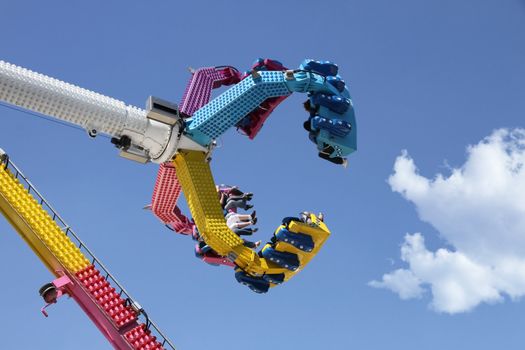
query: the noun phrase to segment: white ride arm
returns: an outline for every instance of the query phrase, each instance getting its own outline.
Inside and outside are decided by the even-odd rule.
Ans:
[[[85,129],[91,137],[95,137],[99,132],[115,137],[117,141],[122,140],[121,153],[124,157],[143,162],[150,161],[161,163],[168,160],[174,155],[179,139],[179,130],[180,126],[177,107],[168,103],[158,104],[160,100],[150,99],[148,111],[126,104],[120,101],[8,63],[0,60],[0,100],[12,105],[75,124]]]

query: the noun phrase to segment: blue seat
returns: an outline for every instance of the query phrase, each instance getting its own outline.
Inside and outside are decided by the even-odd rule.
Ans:
[[[311,103],[314,105],[319,105],[327,107],[330,110],[339,114],[344,114],[349,109],[350,105],[350,101],[349,99],[333,95],[329,95],[321,93],[316,93],[311,98]]]
[[[267,274],[263,275],[263,279],[267,281],[268,282],[275,284],[280,284],[284,282],[285,274],[283,273],[279,274]]]
[[[262,254],[264,258],[280,266],[289,270],[294,271],[298,269],[300,265],[300,263],[297,255],[292,253],[276,251],[272,246],[268,246],[263,249]]]
[[[338,72],[338,66],[335,64],[329,61],[318,61],[312,60],[302,65],[302,69],[307,71],[311,71],[325,76],[336,76]]]
[[[276,238],[280,241],[290,244],[300,250],[307,252],[311,252],[314,248],[315,244],[311,236],[306,234],[298,233],[294,233],[282,227],[276,234]]]
[[[344,91],[345,87],[345,82],[338,76],[330,76],[326,78],[326,81],[337,89],[340,93]]]
[[[302,222],[300,218],[296,217],[284,217],[282,221],[282,225],[285,225],[287,228],[291,221]]]
[[[239,269],[235,273],[235,277],[238,282],[249,287],[253,291],[257,293],[265,293],[269,290],[270,286],[270,282],[267,281],[262,278],[249,275],[245,272]]]

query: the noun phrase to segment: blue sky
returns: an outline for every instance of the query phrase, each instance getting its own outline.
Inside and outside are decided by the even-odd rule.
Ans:
[[[513,179],[481,176],[500,164],[504,173],[508,158],[523,165],[523,153],[517,141],[484,139],[500,128],[524,128],[525,62],[525,2],[516,0],[500,1],[386,1],[289,1],[285,2],[197,1],[176,3],[164,1],[131,2],[4,2],[0,8],[0,59],[79,85],[141,107],[149,94],[179,102],[189,75],[187,67],[230,64],[244,70],[258,57],[273,57],[294,68],[306,57],[333,60],[351,89],[358,125],[358,151],[350,157],[348,170],[319,160],[301,125],[306,117],[301,105],[304,96],[292,95],[273,114],[253,143],[232,131],[222,137],[223,147],[215,152],[212,167],[217,182],[237,184],[255,194],[260,239],[268,239],[282,217],[306,209],[324,212],[333,236],[308,267],[288,283],[258,296],[236,283],[231,269],[210,267],[193,258],[192,241],[165,229],[151,214],[140,209],[150,201],[157,166],[144,166],[120,159],[106,138],[89,139],[83,132],[3,107],[0,111],[1,144],[73,228],[143,306],[180,349],[299,349],[472,349],[522,349],[524,316],[522,246],[525,227],[509,220],[519,214],[524,175],[518,168]],[[2,332],[3,348],[110,349],[105,340],[71,299],[53,306],[48,319],[41,317],[38,288],[52,277],[5,221],[0,219],[0,270],[4,278]],[[499,221],[481,221],[492,215],[513,226],[508,244],[486,252],[474,248],[476,228],[494,225],[495,229],[482,232],[487,242],[499,242]],[[396,269],[408,276],[410,300],[401,300]],[[496,189],[482,199],[467,195],[482,188]],[[450,182],[451,168],[461,175],[459,188]],[[426,248],[417,250],[410,243],[423,236]],[[486,148],[496,158],[472,156]],[[462,284],[473,270],[478,278],[466,286]],[[435,175],[442,172],[445,185],[436,187]],[[452,202],[470,210],[447,210]],[[420,182],[427,183],[429,191],[417,191]],[[445,286],[453,285],[460,293],[454,294]],[[393,276],[394,283],[384,281],[383,276]],[[422,177],[409,166],[412,160]],[[442,264],[441,256],[454,257]],[[509,254],[508,245],[518,247]]]

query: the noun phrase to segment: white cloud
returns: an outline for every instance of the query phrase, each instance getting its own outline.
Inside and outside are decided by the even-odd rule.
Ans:
[[[467,311],[484,302],[491,303],[502,301],[505,294],[515,300],[525,295],[525,129],[506,130],[502,129],[496,131],[476,145],[467,147],[467,161],[462,167],[452,170],[449,176],[439,174],[431,180],[419,174],[414,162],[405,151],[395,161],[394,174],[390,176],[389,183],[392,189],[414,204],[421,219],[435,227],[446,242],[454,250],[440,249],[434,252],[427,250],[422,234],[406,235],[401,250],[402,259],[409,266],[383,275],[382,281],[371,281],[370,286],[386,288],[398,293],[402,299],[420,297],[424,290],[430,289],[432,296],[431,306],[437,311],[452,313]]]
[[[411,270],[403,269],[399,269],[383,276],[383,281],[380,282],[376,281],[372,281],[368,284],[373,287],[381,288],[385,287],[399,294],[400,298],[404,300],[414,298],[420,298],[425,290],[420,286],[422,282]]]

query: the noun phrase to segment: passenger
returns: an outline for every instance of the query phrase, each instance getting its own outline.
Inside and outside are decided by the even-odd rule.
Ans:
[[[311,127],[311,119],[315,117],[318,110],[318,108],[314,108],[311,106],[310,99],[307,99],[303,104],[304,107],[307,112],[309,112],[309,117],[303,124],[304,129],[309,132],[309,138],[313,143],[317,144],[317,137],[319,133],[319,130],[313,130]]]
[[[228,213],[225,218],[226,219],[226,223],[229,228],[233,230],[233,228],[244,228],[251,225],[256,224],[257,220],[256,213],[255,211],[251,213],[253,214],[240,214],[232,212]]]
[[[259,230],[256,228],[238,228],[234,227],[234,228],[230,229],[239,236],[246,235],[251,235]]]
[[[240,208],[246,210],[253,208],[253,205],[247,203],[252,199],[253,195],[252,193],[245,193],[233,186],[222,185],[220,186],[216,186],[220,199],[220,203],[223,209],[227,212],[237,212],[237,209]]]
[[[334,152],[334,148],[332,146],[324,144],[326,145],[324,149],[318,153],[318,156],[323,159],[327,160],[333,163],[338,165],[342,165],[346,168],[348,163],[346,158],[338,157],[330,157],[330,155]]]
[[[314,117],[318,111],[319,107],[312,107],[310,100],[310,98],[303,103],[304,110],[305,109],[308,113],[309,111],[310,117]]]
[[[223,208],[227,211],[236,211],[238,208],[246,210],[253,208],[253,205],[248,204],[248,201],[251,200],[251,196],[233,197],[230,196],[226,201],[226,202]]]
[[[226,215],[226,222],[228,227],[235,233],[240,237],[242,235],[250,235],[256,232],[258,228],[249,228],[247,227],[257,222],[256,212],[255,211],[251,214],[239,214],[231,212]],[[253,242],[243,239],[243,243],[246,247],[254,249],[260,246],[261,241]]]
[[[303,222],[308,224],[311,223],[311,219],[310,215],[313,213],[306,211],[304,211],[300,213],[299,217],[287,217],[283,218],[282,223],[282,225],[288,227],[291,221]],[[324,214],[320,212],[317,216],[320,221],[324,221]]]
[[[219,201],[222,208],[224,209],[224,207],[226,203],[228,197],[226,192],[228,192],[220,186],[218,185],[216,185],[216,189],[219,196]]]
[[[258,242],[254,242],[248,241],[243,239],[243,245],[249,248],[255,249],[259,247],[261,243],[261,240],[257,241]]]
[[[250,196],[250,197],[254,194],[247,192],[249,193],[245,193],[240,190],[235,186],[231,186],[228,192],[228,194],[229,196],[238,197]]]
[[[9,156],[7,154],[4,150],[0,148],[0,164],[3,163],[5,164],[5,168],[6,170],[9,164]]]
[[[311,216],[312,213],[307,211],[304,211],[300,213],[300,220],[305,223],[307,224],[311,224],[312,223]],[[324,215],[321,211],[317,216],[318,219],[322,222],[324,222]]]
[[[244,192],[240,190],[237,186],[221,185],[224,191],[227,193],[228,197],[235,198],[246,198],[250,201],[254,193],[248,192]]]

